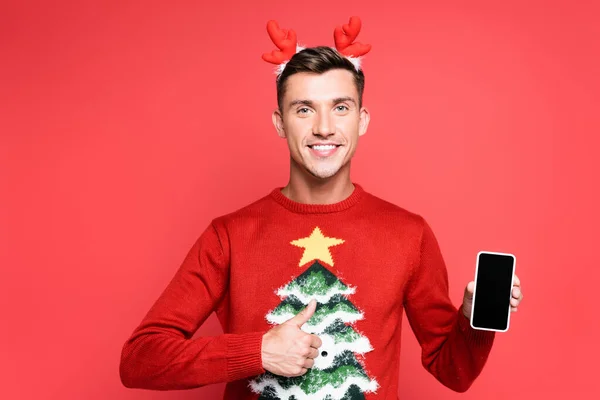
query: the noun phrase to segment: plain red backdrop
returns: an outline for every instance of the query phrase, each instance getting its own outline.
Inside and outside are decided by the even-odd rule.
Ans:
[[[512,316],[510,332],[498,334],[486,368],[467,394],[457,395],[436,382],[421,366],[418,343],[405,320],[400,382],[401,399],[511,399],[598,398],[598,277],[599,179],[600,81],[598,2],[500,1],[297,2],[283,1],[256,2],[148,1],[2,2],[0,16],[0,184],[1,286],[0,397],[4,399],[219,399],[223,384],[181,392],[156,392],[126,389],[118,381],[120,348],[171,278],[194,241],[212,218],[240,208],[288,181],[288,150],[272,128],[270,114],[276,104],[273,68],[259,57],[274,48],[264,28],[268,19],[277,18],[282,26],[295,28],[303,45],[333,45],[333,28],[355,14],[364,19],[360,41],[374,45],[364,62],[366,77],[365,103],[373,115],[369,131],[362,139],[353,165],[353,179],[375,194],[426,217],[436,233],[449,269],[451,297],[458,306],[466,283],[474,278],[475,256],[479,250],[514,252],[525,296],[521,309]],[[196,335],[216,335],[222,331],[213,315]]]

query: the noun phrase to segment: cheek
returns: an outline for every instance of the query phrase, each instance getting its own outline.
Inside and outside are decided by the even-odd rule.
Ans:
[[[360,125],[360,120],[357,118],[345,118],[341,120],[337,125],[340,131],[349,139],[357,137],[359,133]]]
[[[297,147],[301,147],[304,142],[307,135],[306,132],[311,133],[310,124],[305,121],[301,120],[297,120],[290,123],[285,127],[286,135],[288,139],[288,143]]]

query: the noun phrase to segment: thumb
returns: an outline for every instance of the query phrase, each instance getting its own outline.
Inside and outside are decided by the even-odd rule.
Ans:
[[[465,289],[462,308],[462,312],[467,319],[470,319],[471,317],[473,305],[473,299],[475,286],[475,282],[471,280],[467,285]]]
[[[464,299],[468,300],[472,300],[474,292],[475,284],[474,280],[473,282],[472,280],[471,283],[470,281],[465,289],[464,298]]]
[[[303,324],[307,322],[313,315],[316,309],[317,303],[315,299],[311,300],[307,306],[294,317],[289,320],[288,322],[292,323],[300,328]]]

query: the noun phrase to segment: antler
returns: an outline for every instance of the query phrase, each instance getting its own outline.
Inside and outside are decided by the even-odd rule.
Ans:
[[[346,56],[359,57],[369,52],[372,45],[359,43],[360,42],[353,43],[360,31],[361,27],[361,22],[360,17],[354,16],[349,19],[349,24],[345,24],[341,26],[336,27],[334,31],[334,39],[337,51]]]
[[[297,41],[296,34],[292,29],[280,29],[277,22],[271,19],[267,24],[267,30],[272,41],[281,50],[274,50],[270,53],[264,53],[262,56],[263,60],[275,64],[281,64],[289,60],[296,52]]]

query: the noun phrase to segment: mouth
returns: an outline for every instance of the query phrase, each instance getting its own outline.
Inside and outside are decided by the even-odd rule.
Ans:
[[[307,146],[311,149],[311,153],[319,157],[327,157],[333,155],[341,145],[337,144],[316,144],[312,145]]]

